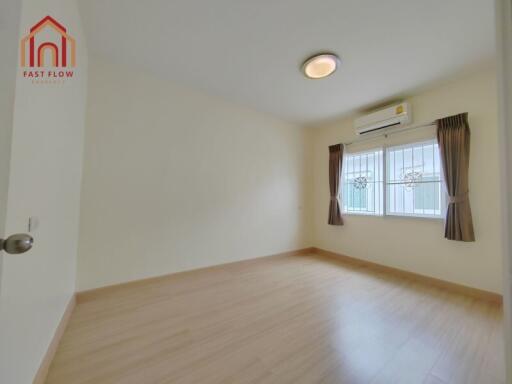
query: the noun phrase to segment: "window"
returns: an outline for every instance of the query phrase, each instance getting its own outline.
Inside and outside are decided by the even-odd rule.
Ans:
[[[441,217],[442,213],[443,201],[441,170],[438,145],[435,140],[424,142],[386,148],[386,214],[392,215],[430,217]]]
[[[343,211],[347,213],[354,213],[370,215],[383,215],[383,149],[376,149],[369,151],[352,154],[348,154],[345,158],[343,166],[342,195],[341,199],[342,203]]]
[[[434,139],[424,142],[388,147],[385,151],[379,148],[368,151],[348,154],[344,157],[341,196],[343,212],[348,213],[370,215],[381,215],[431,217],[435,218],[442,217],[445,197],[442,184],[441,169],[438,145]]]

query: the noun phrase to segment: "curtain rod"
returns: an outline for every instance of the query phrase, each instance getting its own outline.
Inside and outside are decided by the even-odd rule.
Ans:
[[[367,137],[360,137],[350,142],[346,143],[344,143],[345,146],[349,146],[356,143],[373,140],[383,137],[386,138],[389,136],[394,134],[412,130],[436,125],[436,121],[432,121],[432,122],[425,123],[409,126],[404,127],[399,129],[393,130],[382,135],[378,135]]]

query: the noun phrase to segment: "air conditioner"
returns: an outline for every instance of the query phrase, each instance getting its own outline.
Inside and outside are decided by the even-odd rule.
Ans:
[[[404,102],[404,103],[397,104],[371,113],[360,117],[354,120],[355,131],[359,135],[367,134],[388,128],[401,126],[409,124],[411,121],[411,109],[409,104]]]

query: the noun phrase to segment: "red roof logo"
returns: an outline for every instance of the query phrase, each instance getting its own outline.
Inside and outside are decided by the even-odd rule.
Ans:
[[[32,27],[29,33],[21,39],[20,60],[21,67],[45,67],[49,66],[56,67],[75,67],[76,63],[76,44],[75,39],[68,34],[66,28],[50,16],[46,16]],[[49,58],[51,63],[44,61]]]

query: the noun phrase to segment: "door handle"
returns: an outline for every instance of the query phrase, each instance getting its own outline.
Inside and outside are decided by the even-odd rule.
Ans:
[[[19,254],[24,253],[31,249],[34,241],[31,235],[25,234],[15,234],[10,236],[6,239],[0,239],[0,251],[3,250],[10,254]]]

